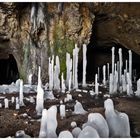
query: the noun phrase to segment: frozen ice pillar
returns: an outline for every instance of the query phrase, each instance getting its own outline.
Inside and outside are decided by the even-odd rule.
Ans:
[[[41,115],[42,113],[42,111],[44,107],[44,91],[42,87],[41,76],[41,69],[39,65],[38,78],[37,92],[36,103],[36,107],[37,115]]]
[[[86,56],[87,48],[86,44],[83,44],[83,75],[82,86],[85,87],[86,85],[86,72],[87,60]]]

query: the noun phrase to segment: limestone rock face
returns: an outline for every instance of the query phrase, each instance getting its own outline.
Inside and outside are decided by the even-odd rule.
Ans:
[[[6,59],[8,54],[13,54],[16,60],[20,77],[26,82],[29,74],[32,73],[33,75],[34,82],[36,82],[37,73],[37,69],[40,64],[42,71],[42,79],[43,83],[48,81],[48,57],[52,55],[52,54],[60,56],[61,72],[66,70],[65,62],[66,54],[67,51],[71,54],[76,42],[81,49],[83,43],[88,44],[93,41],[92,35],[96,34],[97,42],[97,46],[110,46],[114,43],[118,43],[123,45],[125,47],[130,49],[139,54],[140,54],[140,34],[139,36],[140,28],[140,23],[139,14],[140,16],[139,4],[133,3],[0,3],[0,55],[1,53],[0,59],[5,57]],[[96,32],[94,32],[93,28],[96,28]]]

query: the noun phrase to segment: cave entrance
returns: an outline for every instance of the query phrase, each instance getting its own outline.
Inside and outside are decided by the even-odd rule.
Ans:
[[[0,57],[0,85],[5,84],[11,84],[11,83],[16,81],[19,77],[19,74],[17,64],[15,59],[13,55],[11,54],[4,54],[6,55],[2,54],[4,55]]]

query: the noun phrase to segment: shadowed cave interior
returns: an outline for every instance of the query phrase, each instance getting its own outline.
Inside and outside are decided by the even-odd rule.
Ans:
[[[6,58],[4,54],[4,56],[3,58],[1,54],[0,61],[0,85],[5,84],[12,84],[10,83],[14,82],[19,78],[19,74],[16,61],[13,55],[11,54],[6,54]]]

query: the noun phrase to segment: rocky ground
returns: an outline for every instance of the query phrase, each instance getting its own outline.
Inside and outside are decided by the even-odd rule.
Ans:
[[[98,97],[94,96],[91,96],[89,93],[73,91],[71,93],[73,100],[68,102],[64,103],[66,106],[66,116],[67,117],[62,120],[60,117],[59,110],[60,100],[63,100],[66,96],[66,94],[58,93],[54,92],[54,96],[57,98],[53,100],[45,100],[44,104],[44,108],[48,108],[53,105],[57,105],[58,107],[58,112],[57,116],[58,124],[57,133],[58,135],[60,131],[65,130],[72,130],[71,126],[71,122],[74,121],[77,123],[77,126],[81,127],[83,123],[87,122],[87,117],[89,113],[94,112],[100,112],[104,117],[104,100],[108,97],[104,97],[104,93],[105,95],[108,91],[108,88],[106,88],[100,87],[100,91],[102,91],[102,93],[100,93]],[[33,94],[24,94],[24,98],[25,106],[20,108],[20,110],[15,110],[15,103],[13,103],[9,102],[9,109],[4,109],[4,107],[0,109],[0,137],[6,137],[10,136],[14,137],[16,132],[19,130],[24,130],[26,134],[30,135],[32,137],[38,137],[40,128],[40,118],[36,115],[35,108],[35,103],[30,103],[28,99],[29,99],[30,96],[36,97],[36,93],[31,93]],[[139,107],[140,109],[140,99],[135,97],[127,97],[125,94],[121,95],[119,94],[111,97],[113,100],[115,105],[115,109],[119,111],[124,112],[128,114],[130,123],[131,131],[131,136],[134,137],[140,137],[140,123],[139,119],[140,113]],[[82,103],[83,107],[88,113],[84,115],[73,115],[72,112],[74,111],[74,107],[76,99]],[[7,97],[9,100],[13,96],[17,97],[19,93],[14,93],[12,94],[0,94],[0,101],[4,106],[3,101],[3,97]],[[91,87],[90,87],[89,86],[86,90],[90,91]]]

